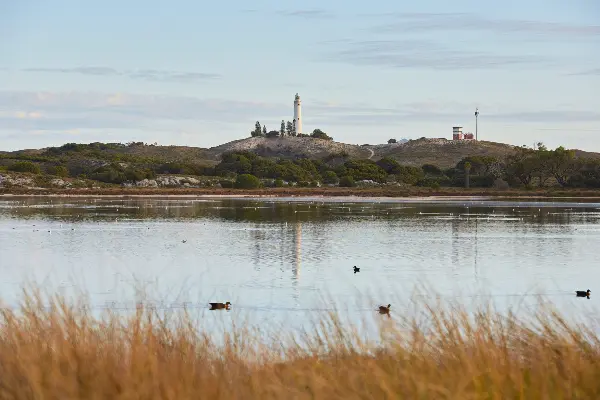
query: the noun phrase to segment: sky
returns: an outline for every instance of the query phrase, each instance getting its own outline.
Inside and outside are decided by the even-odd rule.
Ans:
[[[475,132],[474,109],[479,108],[478,139],[530,146],[540,141],[553,148],[561,145],[600,152],[600,3],[596,0],[506,0],[501,2],[460,0],[422,0],[418,2],[337,0],[269,1],[263,0],[218,2],[183,0],[158,1],[0,0],[0,151],[58,146],[68,142],[138,142],[209,147],[249,136],[257,120],[269,130],[278,129],[282,119],[292,121],[294,94],[301,95],[304,133],[320,128],[338,141],[360,144],[385,143],[389,138],[452,137],[452,126],[463,126],[463,132]]]

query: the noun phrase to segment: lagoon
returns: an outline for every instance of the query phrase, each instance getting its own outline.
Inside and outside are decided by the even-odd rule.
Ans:
[[[411,303],[435,300],[460,300],[462,304],[477,304],[489,299],[501,308],[512,306],[524,309],[537,305],[540,294],[570,314],[595,315],[593,282],[600,282],[597,248],[600,238],[600,203],[566,199],[561,201],[465,199],[266,198],[156,197],[113,197],[7,196],[0,198],[0,296],[7,307],[17,307],[23,285],[34,284],[49,293],[60,293],[70,297],[85,291],[92,309],[134,309],[139,302],[162,309],[196,308],[203,316],[209,301],[232,301],[232,310],[221,314],[247,317],[257,324],[277,323],[300,328],[319,314],[336,308],[345,310],[350,319],[360,320],[375,313],[377,305],[391,303],[394,312],[404,312]],[[592,289],[591,299],[575,299],[574,290]],[[357,275],[351,271],[354,264],[362,269]]]

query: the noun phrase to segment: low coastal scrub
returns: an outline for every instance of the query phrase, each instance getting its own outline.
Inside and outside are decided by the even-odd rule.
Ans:
[[[561,147],[551,150],[539,143],[535,149],[514,147],[512,152],[502,156],[472,155],[463,156],[454,166],[443,168],[430,163],[420,165],[405,165],[402,158],[389,156],[370,159],[357,159],[342,151],[310,157],[285,153],[274,157],[263,157],[261,152],[243,151],[231,151],[219,154],[219,159],[207,156],[197,149],[188,155],[185,151],[165,147],[158,153],[155,146],[142,143],[101,143],[79,144],[70,143],[59,147],[51,147],[35,154],[22,152],[0,153],[0,170],[31,175],[49,175],[61,178],[65,185],[77,179],[89,179],[99,183],[132,187],[195,187],[218,186],[220,181],[228,181],[220,187],[242,187],[235,184],[238,175],[243,175],[246,181],[249,175],[258,178],[263,187],[313,186],[333,186],[352,187],[373,186],[409,186],[433,188],[486,188],[499,190],[516,189],[528,190],[545,187],[595,189],[600,188],[600,160],[591,156]],[[173,183],[177,175],[183,183]],[[169,183],[164,183],[161,178],[168,177]],[[175,157],[181,153],[186,157]]]
[[[402,310],[392,308],[391,316],[372,313],[379,323],[380,340],[368,341],[356,330],[342,323],[335,312],[300,335],[265,338],[264,332],[242,325],[221,333],[203,331],[201,319],[193,319],[186,311],[170,312],[140,308],[126,315],[108,311],[103,318],[96,318],[82,305],[73,306],[56,297],[49,304],[38,296],[25,295],[21,308],[14,311],[4,309],[0,315],[0,398],[97,399],[162,398],[185,399],[359,399],[547,399],[551,398],[592,399],[600,396],[600,341],[597,333],[583,325],[571,324],[549,306],[543,306],[528,319],[482,307],[479,312],[468,313],[460,307],[424,307],[415,318],[402,316]],[[235,303],[229,315],[235,319]]]

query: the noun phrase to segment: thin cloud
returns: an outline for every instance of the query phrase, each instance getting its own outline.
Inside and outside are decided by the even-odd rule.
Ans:
[[[490,19],[479,15],[467,13],[400,13],[387,15],[393,17],[396,21],[371,28],[376,32],[392,32],[399,33],[445,31],[485,31],[500,34],[527,34],[537,38],[546,36],[555,38],[578,37],[583,38],[587,37],[596,38],[600,35],[600,25],[567,24],[563,23],[543,21],[498,19]]]
[[[423,112],[401,108],[393,112],[342,114],[331,114],[317,113],[311,116],[311,123],[318,125],[363,126],[401,126],[407,123],[418,124],[422,122],[443,124],[450,127],[456,124],[458,113],[445,112],[441,111],[435,112]],[[517,124],[535,124],[539,125],[550,124],[568,124],[584,122],[591,123],[600,123],[600,113],[582,113],[560,110],[545,110],[519,113],[513,112],[494,113],[486,114],[485,118],[480,117],[480,123],[490,122],[496,124],[500,123]],[[465,115],[458,119],[471,123],[470,115]]]
[[[340,105],[336,104],[316,103],[312,106],[305,106],[303,111],[306,115],[310,115],[311,122],[317,124],[362,125],[370,126],[383,125],[399,125],[406,123],[436,122],[451,125],[455,124],[458,118],[465,121],[470,121],[471,114],[464,111],[472,108],[472,104],[435,102],[416,102],[399,105],[395,107],[378,108],[360,104]],[[529,111],[517,111],[508,107],[488,107],[495,109],[480,115],[480,122],[488,121],[496,123],[514,123],[525,124],[529,123],[542,124],[553,124],[583,122],[596,123],[600,122],[600,112],[594,112],[556,109]]]
[[[370,65],[383,66],[394,68],[418,68],[442,70],[489,69],[493,68],[515,66],[523,67],[529,65],[544,65],[549,66],[554,63],[550,58],[541,56],[497,54],[480,51],[473,51],[448,48],[430,41],[420,40],[372,40],[370,41],[352,41],[341,47],[331,48],[319,58],[320,61],[339,62],[360,66]]]
[[[113,94],[90,92],[20,92],[0,91],[0,124],[5,130],[24,131],[62,131],[72,129],[126,129],[174,131],[183,127],[190,130],[195,126],[208,124],[237,130],[239,126],[247,124],[249,130],[256,120],[279,122],[282,118],[291,120],[291,110],[288,103],[267,103],[218,99],[202,99],[193,97],[140,95],[117,93]],[[459,118],[469,122],[470,114],[463,111],[471,108],[471,104],[424,102],[409,103],[388,107],[375,107],[360,103],[350,104],[316,102],[305,104],[304,113],[311,126],[398,126],[405,123],[438,122],[451,126]],[[559,109],[535,111],[522,111],[504,107],[494,107],[487,105],[488,111],[480,116],[481,122],[555,124],[581,122],[600,123],[600,113]],[[247,132],[239,132],[241,138]]]
[[[600,76],[600,68],[593,68],[595,69],[591,69],[578,72],[570,74],[568,75],[579,76],[593,76],[597,75]]]
[[[136,128],[149,126],[161,120],[171,124],[188,122],[233,123],[256,120],[264,117],[291,114],[290,105],[256,102],[219,99],[203,99],[192,97],[172,96],[141,95],[118,93],[76,92],[22,92],[0,91],[0,109],[3,113],[0,117],[0,125],[7,129],[41,129],[108,128]]]
[[[512,121],[526,123],[546,123],[550,124],[557,123],[596,123],[600,122],[600,112],[595,112],[567,110],[542,110],[544,111],[512,112],[491,114],[485,117],[492,121]]]
[[[327,19],[335,17],[331,12],[321,9],[300,9],[298,10],[280,11],[276,12],[280,15],[291,17],[295,17],[309,19]]]
[[[124,77],[132,79],[138,79],[157,82],[173,82],[188,83],[216,79],[221,77],[219,74],[194,72],[186,72],[151,69],[127,70],[119,70],[108,67],[75,67],[73,68],[26,68],[21,70],[27,72],[49,73],[78,74],[92,76],[100,76],[107,77],[111,76]]]

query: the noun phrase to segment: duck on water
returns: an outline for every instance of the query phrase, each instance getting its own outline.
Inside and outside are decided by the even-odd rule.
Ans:
[[[386,308],[386,306],[379,306],[379,313],[384,314],[389,314],[390,310],[391,304],[388,304]]]
[[[576,296],[579,297],[589,297],[591,293],[592,292],[588,289],[587,291],[576,291]]]
[[[223,309],[229,309],[231,304],[230,302],[222,303],[212,303],[211,301],[210,306],[210,310]]]

